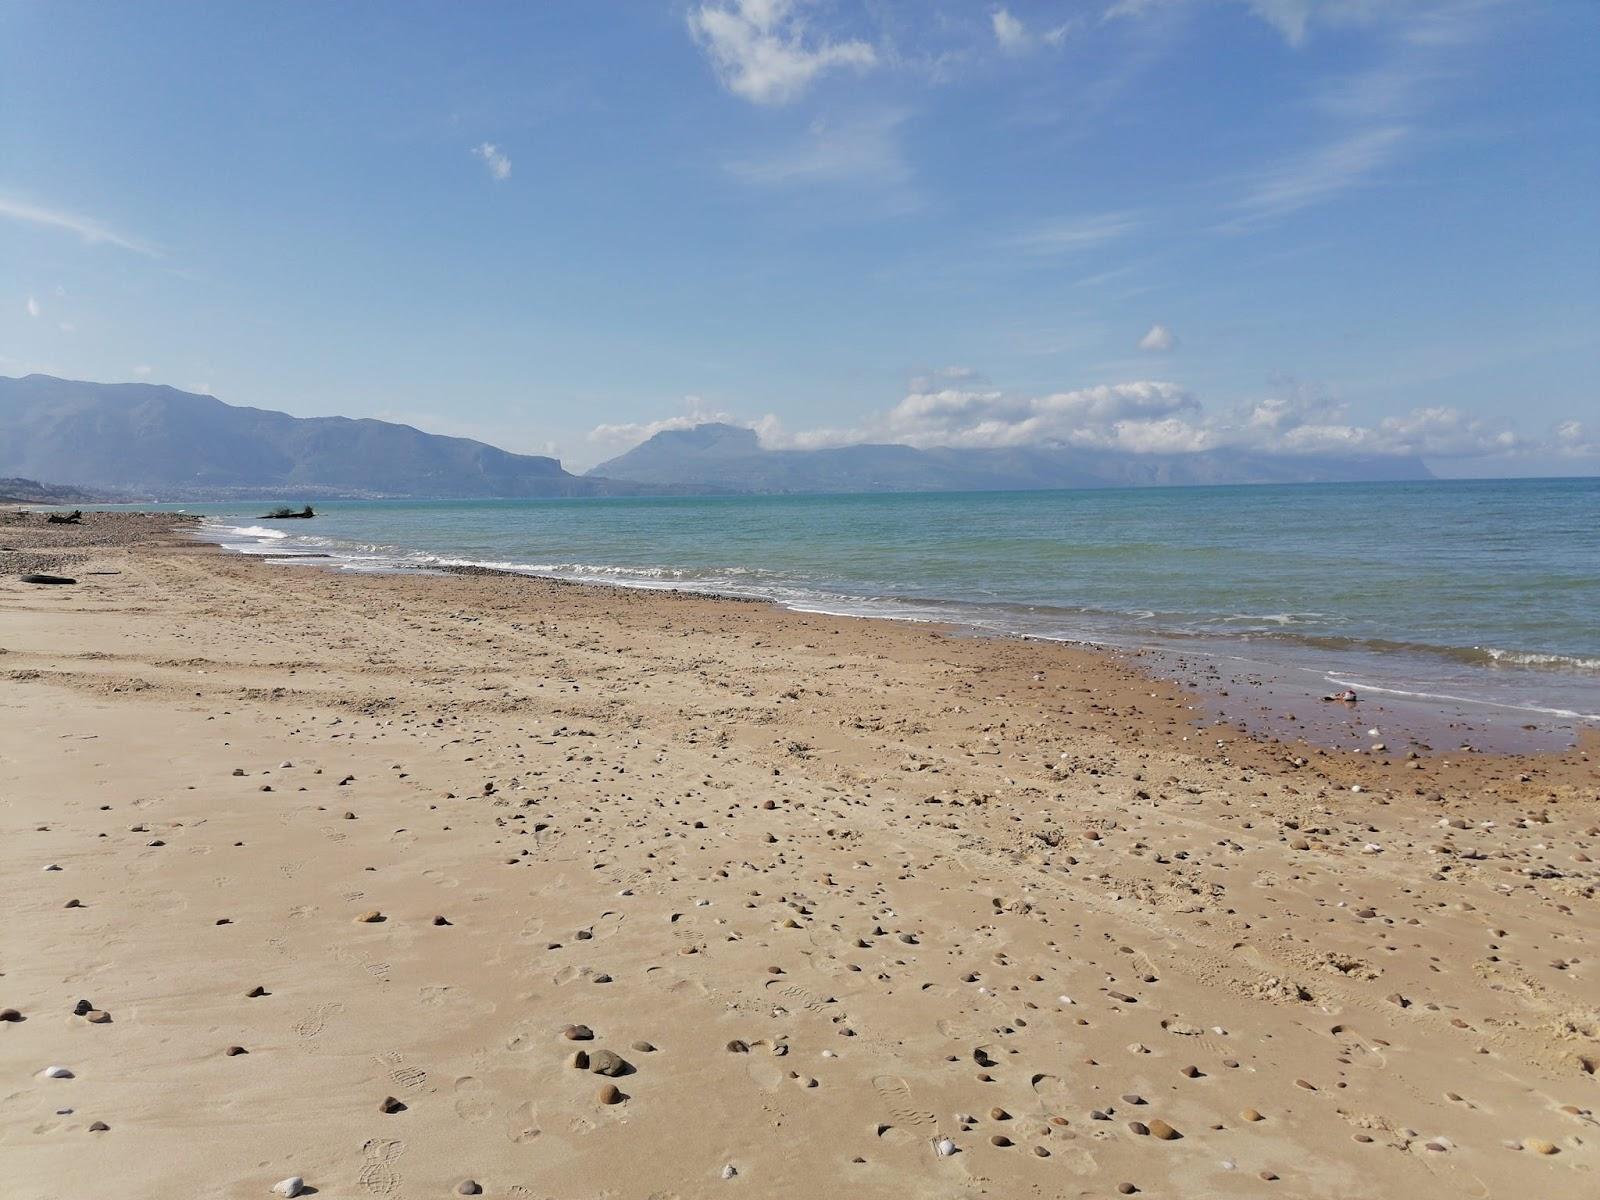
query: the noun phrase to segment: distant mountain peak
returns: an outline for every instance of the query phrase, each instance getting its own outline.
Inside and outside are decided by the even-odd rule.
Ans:
[[[624,453],[595,467],[589,474],[646,485],[766,493],[818,492],[1039,490],[1094,487],[1426,479],[1432,475],[1418,458],[1386,456],[1356,457],[1271,455],[1237,449],[1185,454],[1133,454],[1045,445],[989,448],[915,447],[899,444],[859,444],[811,450],[772,450],[762,447],[755,430],[723,423],[705,423],[692,428],[662,431]]]

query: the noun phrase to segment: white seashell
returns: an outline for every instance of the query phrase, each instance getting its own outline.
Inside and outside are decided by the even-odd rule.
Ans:
[[[947,1157],[953,1155],[957,1150],[956,1144],[950,1138],[943,1138],[938,1140],[935,1146],[936,1152],[940,1157]]]
[[[43,1078],[62,1079],[70,1079],[75,1077],[74,1072],[64,1066],[52,1065],[46,1067],[40,1074]]]
[[[1065,1005],[1072,1005],[1076,1002],[1068,996],[1063,994],[1063,995],[1058,996],[1058,1002]]]
[[[297,1197],[303,1192],[305,1185],[303,1178],[298,1176],[291,1176],[275,1184],[271,1190],[276,1194],[285,1197]]]
[[[721,1172],[721,1178],[725,1180],[730,1180],[737,1176],[738,1172],[734,1165],[730,1163],[725,1165]]]

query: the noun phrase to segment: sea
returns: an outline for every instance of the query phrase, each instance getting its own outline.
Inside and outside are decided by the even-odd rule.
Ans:
[[[1434,739],[1460,736],[1483,750],[1570,745],[1582,730],[1600,728],[1600,478],[1012,492],[456,501],[318,502],[314,520],[261,521],[262,503],[175,506],[205,513],[202,537],[290,570],[413,571],[472,565],[574,581],[758,598],[801,611],[938,624],[975,635],[1011,635],[1105,646],[1139,653],[1174,678],[1208,682],[1212,718],[1262,724],[1274,712],[1303,722],[1319,710],[1293,701],[1351,689],[1363,700],[1381,700],[1388,721],[1410,713]],[[1358,742],[1384,733],[1364,727],[1370,707],[1333,723]],[[1247,703],[1218,680],[1268,688]]]

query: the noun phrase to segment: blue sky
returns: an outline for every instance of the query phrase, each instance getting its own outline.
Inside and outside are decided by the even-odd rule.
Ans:
[[[589,466],[661,426],[717,417],[755,424],[773,446],[869,439],[963,446],[1053,442],[1120,449],[1423,452],[1443,474],[1593,473],[1600,464],[1600,5],[1587,0],[1018,0],[1002,5],[935,0],[548,0],[542,3],[95,4],[0,0],[0,373],[159,382],[302,415],[382,416]]]

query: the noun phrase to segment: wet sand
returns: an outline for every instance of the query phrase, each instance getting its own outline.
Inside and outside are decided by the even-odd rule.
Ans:
[[[262,1195],[293,1176],[325,1196],[437,1196],[616,1197],[1591,1196],[1596,1190],[1600,789],[1592,745],[1536,756],[1334,752],[1201,726],[1195,697],[1106,654],[716,600],[490,576],[362,576],[235,558],[164,532],[167,521],[92,517],[81,531],[0,527],[0,718],[0,1010],[0,1148],[8,1188],[28,1197]],[[26,586],[14,574],[51,560],[78,584]]]

